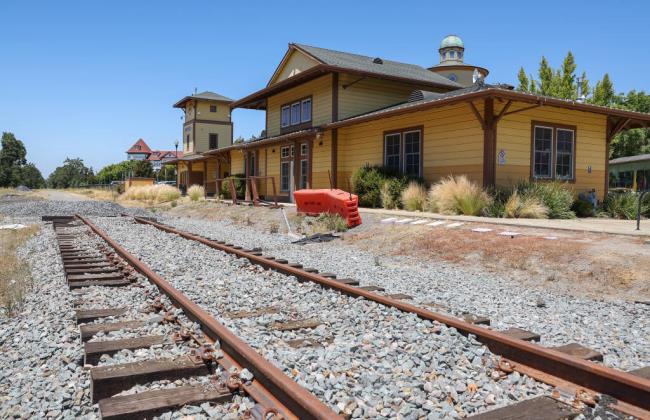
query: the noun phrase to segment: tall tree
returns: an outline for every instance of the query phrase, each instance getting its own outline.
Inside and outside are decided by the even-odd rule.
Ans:
[[[538,72],[539,82],[539,90],[542,95],[547,95],[552,96],[553,73],[553,69],[549,66],[548,62],[543,55],[540,63]]]
[[[561,68],[561,73],[559,81],[558,97],[566,99],[576,99],[577,95],[577,87],[575,74],[576,66],[574,55],[569,51],[563,61]]]
[[[31,163],[27,163],[26,157],[27,153],[23,142],[16,138],[14,134],[9,132],[3,132],[1,141],[0,158],[0,187],[15,187],[20,185],[24,185],[33,188],[38,188],[43,186],[43,179],[39,170]]]
[[[57,188],[64,188],[84,186],[94,183],[94,176],[92,168],[89,168],[85,166],[82,159],[78,158],[70,159],[71,158],[66,158],[63,165],[56,168],[48,178],[47,182],[50,187]]]
[[[517,88],[518,91],[525,92],[530,92],[530,82],[523,67],[520,67],[520,69],[518,73],[518,80],[519,84]]]
[[[613,105],[616,97],[613,84],[610,79],[608,73],[605,73],[602,80],[596,83],[594,89],[593,96],[590,102],[596,104],[596,105],[609,106]]]

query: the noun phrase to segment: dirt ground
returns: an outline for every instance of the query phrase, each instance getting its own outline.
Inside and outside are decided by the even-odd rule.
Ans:
[[[408,256],[427,263],[443,262],[483,270],[515,280],[529,287],[538,287],[579,296],[601,299],[623,299],[633,301],[650,301],[650,246],[644,238],[619,235],[601,234],[549,229],[501,226],[483,223],[466,223],[455,230],[442,227],[391,225],[381,224],[379,215],[364,215],[364,224],[344,234],[346,244],[383,256]],[[273,209],[226,205],[210,202],[180,204],[174,208],[169,207],[157,209],[171,215],[211,220],[227,219],[268,232],[288,233],[281,211]],[[305,222],[296,215],[294,207],[287,207],[285,210],[294,232]],[[523,234],[515,237],[498,235],[504,231],[515,231]],[[491,232],[480,233],[470,230],[477,227],[491,228]]]

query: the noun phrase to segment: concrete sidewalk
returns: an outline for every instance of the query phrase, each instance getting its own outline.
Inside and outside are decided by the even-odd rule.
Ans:
[[[551,229],[588,232],[639,236],[644,237],[650,237],[650,220],[641,220],[640,230],[636,231],[636,220],[622,220],[603,218],[550,219],[511,219],[471,216],[458,216],[446,215],[424,212],[413,212],[402,210],[395,210],[360,208],[360,213],[382,216],[399,216],[403,218],[427,218],[500,225]]]

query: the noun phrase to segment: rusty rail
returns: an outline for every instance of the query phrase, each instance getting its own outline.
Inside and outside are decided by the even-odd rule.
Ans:
[[[362,297],[389,307],[393,307],[402,311],[412,313],[423,319],[440,322],[456,329],[466,335],[472,334],[493,352],[513,361],[595,391],[609,395],[643,410],[650,410],[650,380],[618,370],[580,359],[540,345],[513,338],[499,332],[483,328],[453,317],[431,311],[394,299],[352,286],[340,283],[326,277],[261,256],[242,249],[238,249],[138,217],[133,218],[139,223],[151,225],[163,231],[179,235],[184,238],[200,242],[210,247],[247,259],[251,262],[303,280],[310,281],[354,297]]]
[[[189,318],[200,324],[206,335],[215,340],[219,340],[223,349],[238,363],[253,372],[255,379],[275,398],[298,418],[323,419],[340,418],[323,403],[312,394],[292,380],[279,369],[265,359],[252,348],[214,318],[138,259],[132,255],[86,218],[75,215],[80,220],[105,241],[124,259],[159,288],[159,290],[167,295],[174,304],[182,308]]]

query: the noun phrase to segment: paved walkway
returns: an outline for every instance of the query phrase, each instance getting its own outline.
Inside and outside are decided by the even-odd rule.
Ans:
[[[413,212],[402,210],[392,210],[360,208],[362,214],[370,214],[390,216],[399,216],[405,218],[423,219],[424,218],[449,220],[465,222],[470,222],[523,227],[542,228],[600,233],[618,234],[650,237],[650,220],[641,220],[640,230],[636,231],[636,220],[619,220],[603,218],[550,219],[508,219],[487,217],[469,216],[454,216],[423,212]]]
[[[76,194],[60,190],[48,190],[50,189],[42,191],[45,195],[48,200],[61,201],[86,201],[91,199],[87,197],[79,194]]]

